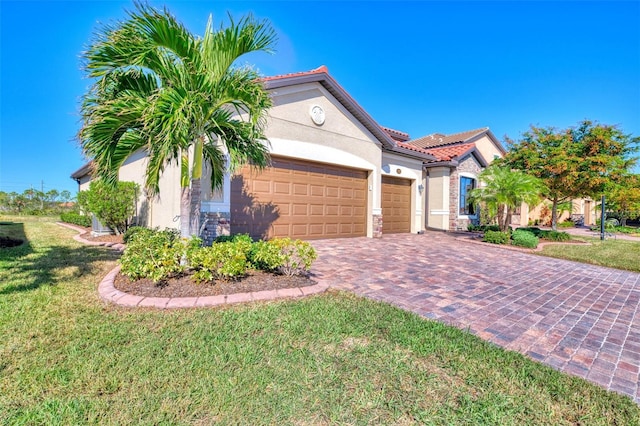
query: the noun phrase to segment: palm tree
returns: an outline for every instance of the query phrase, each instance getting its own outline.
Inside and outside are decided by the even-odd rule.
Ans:
[[[210,166],[212,190],[222,187],[224,173],[248,162],[261,169],[269,164],[269,154],[264,131],[266,115],[272,103],[256,72],[249,66],[235,67],[238,58],[248,53],[260,51],[271,52],[275,39],[275,32],[267,21],[257,21],[251,15],[236,22],[232,19],[227,27],[214,30],[211,16],[202,38],[194,36],[165,9],[161,12],[147,5],[136,3],[135,11],[129,12],[127,20],[103,28],[84,54],[85,69],[89,77],[96,79],[82,102],[83,125],[79,133],[80,143],[86,156],[93,160],[93,174],[113,185],[117,181],[119,168],[130,155],[139,150],[145,150],[148,156],[144,187],[150,196],[158,196],[160,176],[169,164],[179,164],[181,173],[181,235],[185,237],[199,233],[199,224],[202,170],[204,165]]]
[[[492,165],[483,171],[478,177],[485,185],[471,191],[469,196],[470,202],[483,202],[488,206],[489,210],[496,211],[499,226],[502,231],[507,231],[514,211],[519,206],[523,203],[530,205],[534,205],[538,203],[540,199],[540,195],[544,187],[540,180],[532,176],[526,174],[518,170],[512,170],[507,167]]]

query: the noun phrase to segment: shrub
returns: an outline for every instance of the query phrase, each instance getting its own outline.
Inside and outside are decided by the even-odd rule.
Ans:
[[[535,248],[538,246],[539,240],[533,233],[525,230],[516,230],[511,234],[512,244],[518,246],[530,248]]]
[[[179,239],[178,231],[169,229],[162,231],[142,228],[131,235],[120,261],[122,267],[121,272],[132,280],[144,278],[149,279],[156,283],[184,272],[185,268],[182,261],[187,249],[187,243]]]
[[[539,235],[538,234],[539,238],[551,241],[567,241],[571,239],[571,235],[566,232],[562,232],[550,230],[547,231],[541,231]]]
[[[220,235],[215,238],[214,243],[230,242],[243,241],[249,243],[253,243],[253,239],[251,238],[249,234],[237,234],[233,235]]]
[[[509,233],[505,232],[488,230],[484,234],[483,241],[495,244],[508,244],[510,237]]]
[[[575,223],[569,219],[558,224],[558,227],[562,228],[566,228],[575,227]]]
[[[282,264],[276,269],[281,273],[289,276],[294,275],[305,274],[310,268],[312,263],[317,257],[315,250],[308,242],[299,240],[292,240],[289,238],[275,238],[267,242],[279,248]]]
[[[544,231],[537,227],[521,227],[523,228],[518,228],[517,230],[529,232],[538,237],[542,237],[540,236],[546,231]]]
[[[212,281],[215,279],[235,279],[245,275],[250,265],[246,254],[247,252],[246,241],[230,241],[215,244],[192,251],[188,254],[190,267],[195,271],[193,277],[196,282],[201,282]]]
[[[479,225],[469,224],[467,230],[473,232],[477,232],[496,231],[500,231],[500,229],[498,225]]]
[[[123,233],[127,228],[129,219],[135,214],[135,201],[137,196],[138,186],[133,182],[117,182],[117,186],[113,187],[98,180],[91,183],[88,191],[81,191],[78,195],[78,200],[81,207],[86,209],[94,214],[104,225],[109,227],[117,234]]]
[[[138,226],[134,226],[129,228],[124,232],[123,237],[123,242],[126,244],[136,235],[144,233],[149,234],[154,231],[150,229],[144,227]]]
[[[61,214],[60,217],[62,222],[74,224],[85,227],[91,227],[92,224],[91,217],[89,216],[82,215],[77,212],[67,212]]]
[[[283,265],[284,261],[283,257],[281,254],[281,248],[276,244],[269,241],[258,241],[253,244],[250,254],[250,260],[252,264],[256,269],[273,272]]]

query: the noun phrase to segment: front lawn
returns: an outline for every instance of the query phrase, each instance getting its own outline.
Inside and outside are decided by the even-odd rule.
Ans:
[[[602,241],[597,238],[577,238],[577,239],[589,242],[589,245],[583,244],[577,244],[545,245],[539,254],[547,256],[587,263],[619,269],[640,272],[640,242],[618,239],[613,239],[609,238]]]
[[[71,239],[73,232],[54,224],[22,219],[27,245],[0,250],[0,424],[335,424],[639,424],[640,408],[630,398],[605,391],[583,380],[564,375],[513,352],[507,352],[462,331],[383,304],[340,292],[330,292],[318,297],[220,308],[165,311],[121,308],[103,303],[96,294],[97,283],[116,263],[116,253],[108,249],[83,246]]]

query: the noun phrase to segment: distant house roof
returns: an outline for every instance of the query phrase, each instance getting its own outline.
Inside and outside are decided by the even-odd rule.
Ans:
[[[410,144],[422,148],[430,148],[470,141],[470,140],[489,131],[488,127],[483,128],[466,131],[448,135],[437,133],[432,134],[416,139],[408,141]]]
[[[471,142],[467,143],[459,144],[449,146],[445,146],[427,149],[427,151],[437,157],[439,161],[449,161],[454,159],[463,157],[474,149],[475,149],[475,143]]]

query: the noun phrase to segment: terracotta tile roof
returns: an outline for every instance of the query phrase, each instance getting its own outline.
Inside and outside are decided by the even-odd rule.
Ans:
[[[450,161],[456,158],[460,158],[475,148],[475,142],[470,142],[468,143],[458,144],[432,148],[422,149],[422,150],[433,155],[440,161]]]
[[[322,65],[315,69],[308,71],[292,73],[274,76],[263,77],[261,81],[270,81],[282,79],[287,78],[303,76],[318,74],[324,73],[329,74],[328,68],[324,65]]]
[[[407,142],[421,148],[429,148],[454,144],[468,141],[470,139],[489,130],[488,126],[483,128],[447,135],[436,133]]]
[[[391,138],[399,142],[404,142],[409,141],[410,137],[408,133],[403,132],[383,126],[380,126],[382,130],[386,132]]]
[[[435,155],[429,150],[423,149],[407,143],[403,142],[397,141],[397,146],[403,148],[416,152],[426,154]]]

